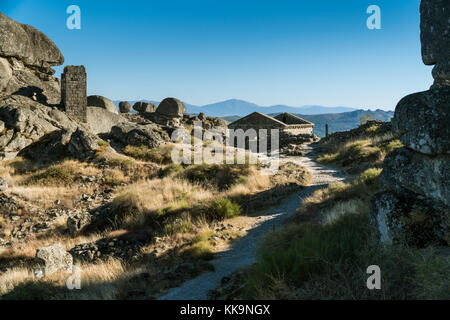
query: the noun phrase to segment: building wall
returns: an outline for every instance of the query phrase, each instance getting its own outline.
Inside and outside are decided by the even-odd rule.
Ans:
[[[86,123],[87,121],[87,78],[84,66],[65,66],[61,79],[61,101],[65,108],[66,114],[70,117]]]
[[[282,131],[284,131],[291,134],[295,135],[304,134],[308,134],[312,135],[313,133],[313,126],[308,126],[310,127],[296,128],[287,128]]]

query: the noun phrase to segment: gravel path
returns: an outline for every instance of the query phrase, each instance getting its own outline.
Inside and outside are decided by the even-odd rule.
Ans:
[[[258,223],[243,237],[235,241],[232,245],[229,250],[216,254],[214,259],[210,262],[215,266],[215,272],[208,272],[186,282],[182,286],[173,289],[163,296],[158,299],[162,300],[205,300],[207,297],[207,292],[218,287],[222,278],[231,274],[238,269],[256,263],[256,248],[259,241],[262,236],[276,228],[280,227],[287,217],[293,214],[300,205],[303,199],[309,197],[317,189],[326,187],[328,184],[345,180],[344,176],[336,170],[324,166],[319,164],[313,160],[314,151],[311,146],[307,146],[307,154],[302,157],[289,157],[280,159],[281,162],[295,162],[309,169],[313,176],[313,180],[310,186],[291,196],[278,207],[261,213],[258,219]]]

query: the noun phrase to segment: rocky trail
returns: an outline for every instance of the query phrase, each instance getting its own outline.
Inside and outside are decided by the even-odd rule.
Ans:
[[[207,299],[208,292],[218,287],[222,279],[230,275],[237,270],[241,268],[252,264],[256,262],[256,250],[259,240],[267,233],[278,228],[300,207],[303,200],[311,195],[318,189],[327,187],[329,184],[345,180],[344,175],[338,171],[317,163],[314,159],[315,151],[311,145],[305,145],[306,152],[304,156],[288,157],[279,159],[280,162],[294,162],[307,168],[311,172],[313,179],[309,186],[285,200],[282,204],[277,207],[262,211],[257,215],[258,223],[243,237],[234,242],[227,251],[217,253],[211,263],[215,268],[215,272],[208,272],[186,282],[182,286],[173,289],[158,299],[163,300],[202,300]]]

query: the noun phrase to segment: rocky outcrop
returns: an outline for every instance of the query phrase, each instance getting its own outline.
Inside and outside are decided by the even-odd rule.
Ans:
[[[31,26],[18,23],[0,12],[0,28],[2,32],[0,35],[0,55],[4,57],[13,57],[23,61],[26,65],[44,68],[64,64],[64,58],[63,56],[56,46],[47,36]]]
[[[90,107],[97,107],[102,108],[112,113],[117,114],[118,114],[118,111],[116,105],[109,99],[105,97],[97,95],[87,96],[87,106]]]
[[[413,150],[427,155],[450,154],[450,127],[447,120],[450,119],[450,86],[427,91],[413,94],[407,96],[400,101],[396,109],[394,117],[392,121],[394,131],[401,135],[400,139],[404,145]]]
[[[152,103],[142,102],[137,102],[133,105],[133,109],[139,113],[152,113],[156,111],[156,105]]]
[[[138,125],[130,123],[123,123],[113,127],[111,131],[111,137],[116,140],[121,142],[126,145],[130,145],[139,146],[143,145],[149,148],[156,148],[165,143],[170,141],[169,135],[164,131],[159,128],[153,124],[142,125]]]
[[[126,101],[123,101],[119,103],[119,107],[120,113],[127,113],[131,112],[131,105],[130,103]]]
[[[430,90],[410,95],[402,99],[397,105],[392,123],[394,132],[399,135],[404,147],[396,150],[386,157],[380,179],[380,192],[372,199],[371,210],[371,221],[374,228],[375,237],[385,242],[399,242],[422,247],[433,245],[450,245],[450,191],[448,182],[450,178],[450,130],[448,125],[450,101],[450,75],[448,67],[450,66],[450,2],[442,0],[421,0],[421,37],[423,62],[428,65],[434,65],[433,74],[435,81]]]
[[[41,248],[36,251],[36,255],[35,259],[37,264],[42,267],[46,276],[47,276],[59,271],[67,271],[72,269],[73,260],[72,255],[65,251],[63,247],[60,243],[56,243],[56,244],[46,247]]]
[[[179,100],[175,98],[166,98],[161,102],[156,110],[156,113],[168,117],[181,117],[186,113],[186,109],[184,104]]]
[[[0,159],[10,159],[16,156],[18,152],[52,132],[59,130],[76,131],[78,124],[67,117],[65,113],[55,108],[51,108],[34,101],[28,98],[20,96],[9,96],[0,101],[0,118],[4,124],[4,129],[0,134]]]
[[[30,26],[18,23],[0,12],[0,49],[0,92],[7,94],[17,94],[26,96],[45,104],[58,104],[60,101],[60,87],[59,80],[53,77],[54,70],[50,67],[60,65],[64,62],[64,57],[56,46],[47,36],[36,29]]]
[[[68,144],[68,150],[73,157],[81,159],[84,159],[95,155],[96,150],[99,148],[99,144],[100,139],[94,134],[84,129],[78,128],[71,136],[71,138]]]
[[[446,0],[422,0],[420,9],[421,11],[421,25],[422,58],[425,65],[434,65],[432,73],[435,80],[432,88],[444,87],[450,85],[450,25],[449,21],[450,13],[450,2]]]

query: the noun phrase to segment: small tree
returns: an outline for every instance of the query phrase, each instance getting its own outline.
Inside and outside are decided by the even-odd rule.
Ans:
[[[369,121],[373,119],[372,117],[373,116],[369,114],[367,115],[368,114],[363,114],[363,115],[360,119],[360,126],[361,126],[365,124]]]

